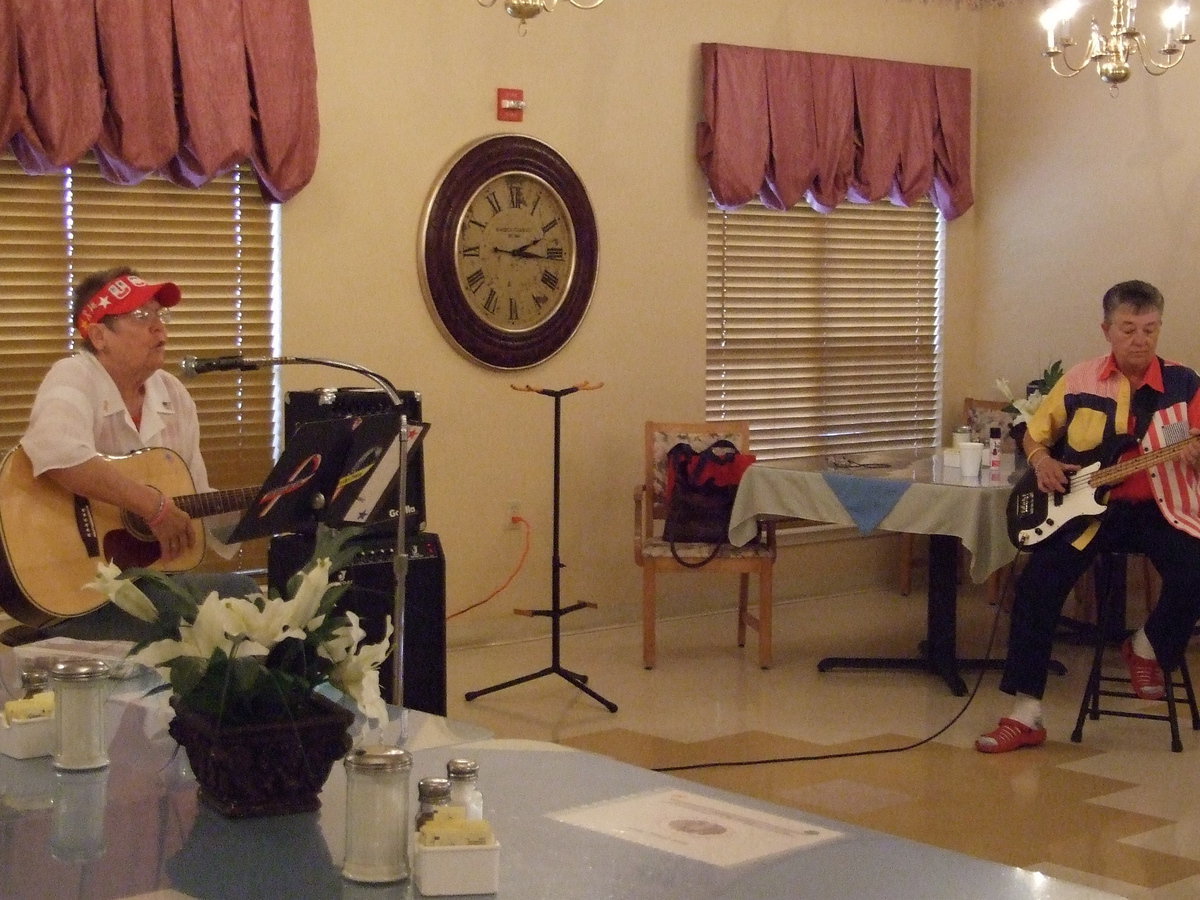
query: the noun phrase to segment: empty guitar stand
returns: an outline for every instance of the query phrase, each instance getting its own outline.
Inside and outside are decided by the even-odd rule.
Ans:
[[[555,390],[513,385],[514,390],[536,393],[552,397],[554,401],[553,511],[551,577],[551,605],[550,609],[530,610],[514,609],[515,614],[536,617],[548,617],[551,621],[551,665],[540,670],[480,690],[465,692],[465,700],[470,701],[478,697],[550,675],[558,675],[599,702],[611,712],[616,712],[619,707],[587,686],[587,676],[565,668],[561,664],[561,618],[567,614],[586,608],[596,608],[596,603],[580,602],[564,607],[560,603],[560,571],[563,566],[559,550],[560,519],[561,397],[583,390],[594,390],[603,387],[603,382],[593,385],[585,381],[567,388]]]

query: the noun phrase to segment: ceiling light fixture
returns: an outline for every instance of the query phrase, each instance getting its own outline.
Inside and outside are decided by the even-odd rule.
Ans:
[[[1165,34],[1163,45],[1157,51],[1149,47],[1145,35],[1136,28],[1135,22],[1138,0],[1111,0],[1112,14],[1108,32],[1104,32],[1095,17],[1092,18],[1085,56],[1076,67],[1067,58],[1067,49],[1076,45],[1070,34],[1070,20],[1083,4],[1075,0],[1060,0],[1043,13],[1039,21],[1046,33],[1046,47],[1041,54],[1049,59],[1051,70],[1063,77],[1073,77],[1093,62],[1101,80],[1109,85],[1114,93],[1132,74],[1131,57],[1136,55],[1147,73],[1154,76],[1162,75],[1181,61],[1188,45],[1195,40],[1187,30],[1187,18],[1191,4],[1175,0],[1163,11],[1161,16]]]
[[[552,12],[558,4],[559,0],[503,0],[503,7],[508,15],[519,20],[519,34],[525,34],[527,20],[538,15],[543,11]],[[583,0],[567,0],[574,6],[581,9],[592,9],[599,6],[605,0],[594,0],[594,2],[583,2]],[[496,4],[497,0],[477,0],[480,6],[490,8]]]

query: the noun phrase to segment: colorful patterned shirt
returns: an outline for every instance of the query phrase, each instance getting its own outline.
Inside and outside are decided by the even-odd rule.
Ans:
[[[1200,375],[1184,365],[1155,358],[1138,393],[1145,393],[1144,402],[1153,415],[1142,439],[1136,441],[1135,393],[1128,378],[1121,373],[1111,354],[1079,363],[1067,371],[1039,407],[1028,426],[1031,437],[1049,448],[1060,462],[1087,465],[1098,460],[1105,465],[1117,459],[1124,460],[1186,440],[1191,428],[1200,428]],[[1154,499],[1167,521],[1186,533],[1200,538],[1200,479],[1190,465],[1180,459],[1169,459],[1131,476],[1111,491],[1108,499],[1131,502]],[[1077,544],[1086,545],[1098,526],[1098,521],[1082,534]]]

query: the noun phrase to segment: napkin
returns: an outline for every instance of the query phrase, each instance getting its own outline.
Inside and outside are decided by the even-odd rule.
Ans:
[[[862,477],[834,472],[822,473],[825,480],[861,532],[865,534],[873,531],[891,511],[909,487],[909,482],[880,478]]]

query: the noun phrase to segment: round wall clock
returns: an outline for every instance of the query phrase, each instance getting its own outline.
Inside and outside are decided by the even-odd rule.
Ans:
[[[482,364],[501,369],[520,369],[540,364],[561,349],[576,332],[589,305],[596,278],[598,251],[597,229],[590,201],[581,180],[563,157],[545,143],[522,135],[501,135],[484,138],[461,152],[437,179],[421,228],[420,269],[425,296],[443,333],[462,352]]]

